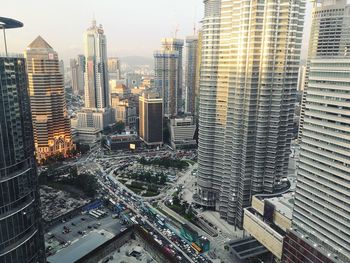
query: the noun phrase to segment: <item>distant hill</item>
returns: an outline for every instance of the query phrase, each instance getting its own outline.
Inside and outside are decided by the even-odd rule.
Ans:
[[[132,67],[135,66],[142,65],[146,65],[153,66],[154,60],[153,62],[153,58],[137,56],[129,56],[125,57],[120,57],[121,63],[123,64],[127,64]]]

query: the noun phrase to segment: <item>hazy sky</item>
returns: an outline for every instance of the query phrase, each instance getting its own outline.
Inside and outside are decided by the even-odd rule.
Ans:
[[[94,15],[98,23],[103,25],[107,38],[108,56],[139,56],[152,57],[153,51],[159,48],[161,37],[174,36],[175,28],[179,28],[178,37],[184,37],[193,33],[194,22],[198,23],[203,16],[203,0],[13,0],[9,1],[2,1],[0,16],[15,18],[23,22],[25,26],[21,29],[7,30],[8,52],[22,52],[39,34],[59,53],[59,57],[66,61],[71,57],[83,52],[83,33],[90,25]],[[1,36],[0,41],[0,52],[3,51],[3,41]]]
[[[160,41],[161,37],[173,36],[177,25],[179,29],[178,36],[182,37],[193,34],[194,22],[200,20],[203,15],[203,7],[202,0],[74,0],[13,0],[9,1],[2,1],[1,6],[0,16],[15,18],[23,22],[25,26],[21,29],[8,30],[8,51],[21,52],[40,34],[64,59],[71,56],[75,56],[83,51],[83,33],[90,25],[94,15],[98,23],[103,25],[107,38],[108,52],[109,56],[128,56],[132,55],[152,57],[153,51],[160,47]],[[3,41],[1,36],[0,41],[0,50],[3,50]]]

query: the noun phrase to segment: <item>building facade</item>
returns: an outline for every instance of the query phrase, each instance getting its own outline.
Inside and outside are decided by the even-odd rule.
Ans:
[[[306,254],[301,252],[296,256],[298,239],[303,240],[303,243],[316,249],[318,254],[335,262],[350,262],[350,205],[349,201],[350,191],[350,70],[350,3],[340,0],[315,2],[310,42],[311,52],[308,60],[307,79],[307,93],[305,99],[304,115],[298,175],[298,183],[295,198],[295,204],[293,214],[293,229],[290,234],[290,238],[286,245],[285,262],[309,262]]]
[[[107,47],[106,39],[102,25],[97,26],[94,20],[91,27],[86,31],[84,40],[85,52],[86,63],[85,68],[85,108],[98,109],[108,108],[110,104],[109,101],[109,87],[108,78],[107,55]]]
[[[195,95],[197,71],[197,60],[198,52],[197,54],[198,46],[198,37],[196,36],[186,37],[186,59],[185,68],[186,66],[185,81],[186,96],[185,107],[185,112],[194,115],[195,113]]]
[[[154,53],[155,69],[154,87],[158,93],[162,95],[164,106],[164,117],[172,117],[176,116],[179,112],[183,111],[182,94],[182,85],[183,73],[182,66],[183,40],[172,38],[162,38],[162,49],[157,51]]]
[[[83,96],[84,94],[84,81],[85,61],[85,57],[82,55],[78,55],[78,59],[71,59],[70,62],[71,80],[72,90],[74,95],[78,95]]]
[[[109,79],[112,80],[110,79],[116,80],[120,80],[121,78],[120,62],[119,58],[108,58],[108,71]]]
[[[179,56],[178,51],[161,50],[163,51],[157,51],[154,53],[155,67],[155,76],[154,85],[157,92],[162,95],[164,105],[163,107],[165,117],[172,117],[177,115],[179,108],[178,104],[179,88],[179,81],[177,71],[178,70]]]
[[[45,257],[45,249],[43,233],[41,222],[40,205],[36,166],[34,155],[34,150],[32,121],[28,91],[28,81],[26,73],[26,65],[23,57],[1,57],[0,58],[0,262],[5,263],[14,263],[21,262],[26,263],[37,262],[42,263],[46,262]]]
[[[196,127],[192,116],[188,116],[183,118],[179,117],[171,119],[170,120],[170,127],[171,145],[173,149],[189,148],[193,148],[196,147],[196,141],[194,138]]]
[[[74,147],[71,133],[70,122],[66,106],[63,75],[60,73],[58,55],[53,49],[42,37],[38,36],[27,48],[25,52],[25,56],[27,60],[27,69],[29,84],[29,94],[30,98],[34,132],[34,140],[37,160],[41,162],[49,157],[58,154],[62,154],[66,157]]]
[[[243,218],[243,208],[250,205],[252,195],[259,193],[273,193],[282,189],[281,180],[287,176],[296,94],[305,4],[304,0],[297,0],[292,2],[276,1],[254,2],[242,0],[206,0],[205,5],[205,16],[203,23],[202,61],[200,87],[198,192],[195,198],[199,204],[209,207],[215,207],[228,222],[241,227]]]
[[[139,98],[139,135],[142,140],[149,146],[158,145],[163,145],[163,106],[162,99],[152,94],[145,94]]]

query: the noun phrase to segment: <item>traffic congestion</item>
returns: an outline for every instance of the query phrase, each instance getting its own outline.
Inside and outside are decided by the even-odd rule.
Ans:
[[[111,176],[100,174],[99,182],[108,194],[110,200],[115,203],[116,207],[119,207],[119,211],[116,211],[115,218],[122,210],[129,209],[130,211],[127,215],[129,222],[139,225],[148,233],[163,247],[165,252],[174,257],[180,262],[188,263],[187,262],[203,263],[212,262],[205,255],[199,254],[200,250],[194,246],[189,242],[176,233],[176,227],[172,225],[170,220],[159,213],[148,203],[143,202],[141,198],[135,195]],[[124,213],[122,220],[127,220]]]

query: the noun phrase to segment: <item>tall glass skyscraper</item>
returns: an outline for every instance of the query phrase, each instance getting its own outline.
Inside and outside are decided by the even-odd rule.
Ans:
[[[307,93],[305,98],[304,117],[298,174],[298,182],[295,197],[292,231],[288,235],[285,243],[284,262],[350,262],[350,137],[350,3],[345,0],[325,0],[314,3],[313,18],[310,41],[310,47],[307,73]]]
[[[253,194],[262,193],[271,193],[281,190],[283,178],[287,177],[288,163],[293,126],[294,108],[298,78],[298,72],[305,7],[304,0],[283,1],[206,0],[203,24],[202,63],[200,81],[199,148],[198,192],[194,199],[203,206],[214,207],[220,212],[221,217],[233,224],[242,226],[243,208],[249,205]]]
[[[34,156],[34,149],[32,123],[30,104],[28,93],[28,84],[26,71],[25,58],[17,56],[13,57],[5,56],[0,56],[0,263],[36,262],[45,263],[45,251],[43,235],[41,224],[40,205],[38,189],[36,166]]]

